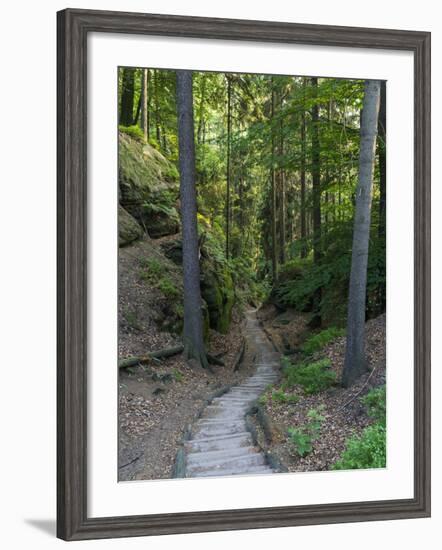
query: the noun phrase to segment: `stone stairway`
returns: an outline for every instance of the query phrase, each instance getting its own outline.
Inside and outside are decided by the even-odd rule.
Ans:
[[[215,399],[207,406],[199,420],[193,425],[191,438],[185,443],[186,465],[185,477],[208,477],[213,476],[269,474],[273,472],[262,454],[253,445],[252,437],[246,426],[245,415],[249,407],[261,394],[268,384],[275,382],[278,377],[279,355],[273,348],[257,320],[255,311],[249,311],[246,316],[245,336],[247,341],[247,349],[253,353],[256,370],[254,374],[239,385],[233,387],[226,393]]]

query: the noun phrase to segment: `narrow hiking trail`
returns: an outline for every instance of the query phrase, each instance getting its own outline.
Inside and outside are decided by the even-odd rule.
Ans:
[[[186,461],[185,477],[200,477],[273,473],[272,469],[267,463],[262,453],[254,446],[251,433],[247,429],[245,416],[249,407],[261,394],[268,385],[278,379],[279,361],[279,353],[274,351],[273,347],[261,327],[256,317],[256,310],[246,312],[245,334],[247,345],[247,349],[256,368],[255,373],[240,384],[232,387],[228,392],[212,400],[192,427],[190,439],[185,443]]]

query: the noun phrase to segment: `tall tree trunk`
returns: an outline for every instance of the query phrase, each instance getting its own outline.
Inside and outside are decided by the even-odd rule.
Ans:
[[[159,96],[159,71],[155,69],[154,72],[154,103],[155,113],[156,135],[156,140],[159,148],[161,145],[161,121],[160,117]]]
[[[226,215],[225,213],[226,221],[226,257],[228,260],[230,253],[230,225],[231,219],[230,215],[231,207],[231,165],[231,121],[232,115],[231,115],[232,83],[231,75],[226,75],[227,81],[227,140],[226,163]]]
[[[279,212],[280,240],[280,262],[283,264],[286,260],[286,253],[285,249],[286,245],[286,200],[285,177],[284,167],[280,166],[279,171],[280,189]],[[282,117],[280,117],[280,135],[279,154],[281,161],[284,157],[284,136],[283,132],[284,130]],[[282,108],[282,99],[281,97],[280,108]]]
[[[386,81],[381,81],[380,104],[379,112],[378,133],[379,137],[378,142],[378,155],[380,180],[379,217],[379,238],[385,238],[386,218],[386,134],[387,130],[386,111]]]
[[[135,68],[123,68],[122,89],[119,121],[122,126],[131,126],[133,123],[134,95],[135,73]]]
[[[276,181],[275,158],[275,138],[274,123],[275,101],[274,81],[272,77],[271,82],[271,218],[272,248],[271,252],[272,256],[272,273],[273,281],[277,283],[278,277],[278,266],[277,227],[276,204]]]
[[[318,89],[318,78],[312,78],[311,81],[313,89],[313,95],[314,101],[311,114],[312,120],[312,167],[311,172],[312,176],[313,222],[313,237],[314,259],[315,263],[318,263],[321,257],[321,192],[320,169],[320,153],[319,130],[319,106],[317,101]]]
[[[321,192],[320,165],[320,152],[319,129],[319,117],[318,92],[318,78],[312,78],[311,83],[313,90],[313,97],[314,101],[311,114],[312,130],[312,167],[311,171],[312,177],[312,196],[313,208],[312,212],[313,222],[313,247],[314,263],[318,264],[321,259]],[[313,325],[317,326],[321,326],[321,314],[320,309],[321,305],[322,293],[321,288],[317,288],[314,297],[314,312]]]
[[[143,132],[144,136],[147,142],[149,136],[148,135],[148,95],[149,73],[149,69],[142,69],[142,73],[141,92],[140,96],[141,98],[141,117],[140,126]]]
[[[305,101],[306,79],[303,77],[303,100],[301,116],[301,158],[300,181],[300,224],[301,248],[301,258],[305,258],[307,255],[307,244],[306,239],[307,239],[306,216],[306,124]]]
[[[140,69],[135,72],[139,72],[140,80],[140,93],[139,93],[137,105],[135,115],[133,119],[132,125],[138,125],[138,123],[142,109],[143,95],[143,85],[144,73],[144,69]],[[140,128],[141,126],[141,121],[140,123]]]
[[[197,141],[200,145],[202,142],[204,131],[203,132],[204,126],[204,109],[205,105],[206,85],[206,81],[207,79],[206,74],[203,73],[201,77],[202,78],[201,89],[201,94],[199,106],[198,128],[197,133]]]
[[[374,165],[380,94],[380,81],[369,80],[365,82],[365,89],[362,114],[360,135],[359,174],[356,195],[350,280],[347,325],[347,339],[342,384],[346,387],[350,386],[366,369],[365,345],[365,321],[367,272],[371,211]]]
[[[195,154],[193,109],[192,72],[180,69],[177,73],[177,99],[178,121],[180,182],[180,190],[182,227],[184,302],[184,325],[183,338],[185,357],[195,359],[204,367],[208,367],[208,363],[203,336],[202,302],[200,288],[200,275],[197,226],[197,204],[195,182]]]

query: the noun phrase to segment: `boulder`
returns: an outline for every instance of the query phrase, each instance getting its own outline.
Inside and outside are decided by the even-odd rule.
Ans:
[[[227,267],[217,263],[215,265],[211,262],[204,260],[201,266],[201,290],[202,296],[207,304],[209,316],[210,327],[215,330],[224,334],[228,332],[232,316],[232,311],[235,300],[235,295],[232,277]]]
[[[178,176],[175,166],[166,159],[162,154],[147,143],[141,143],[123,132],[119,132],[119,202],[124,208],[153,238],[157,238],[177,233],[180,228],[180,223],[177,206],[177,201],[179,193]]]
[[[153,208],[146,207],[144,212],[141,212],[141,221],[145,226],[149,234],[153,238],[158,238],[170,235],[174,235],[180,231],[180,225],[177,213],[176,212],[170,213],[160,212],[152,212]]]
[[[144,232],[142,228],[136,220],[119,204],[118,211],[118,227],[119,243],[119,247],[125,246],[142,237]]]
[[[166,257],[173,261],[177,265],[182,265],[182,238],[176,238],[178,239],[168,240],[160,245]]]

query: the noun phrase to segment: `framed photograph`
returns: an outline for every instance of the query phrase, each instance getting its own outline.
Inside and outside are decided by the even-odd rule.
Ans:
[[[66,9],[58,14],[58,473],[58,537],[73,540],[425,517],[430,516],[430,33],[423,32]]]

